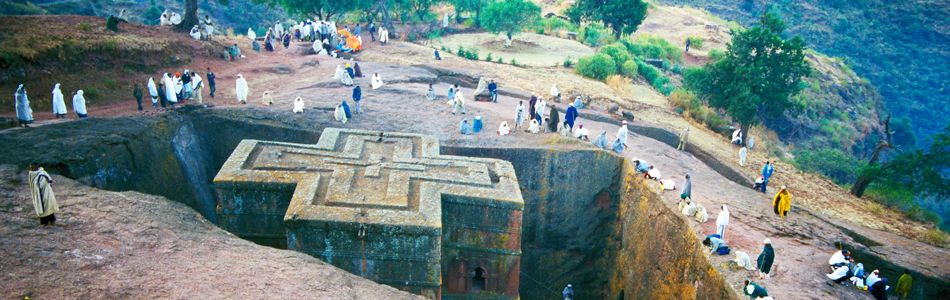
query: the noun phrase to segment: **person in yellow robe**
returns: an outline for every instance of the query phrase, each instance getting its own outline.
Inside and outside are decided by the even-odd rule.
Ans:
[[[785,185],[783,185],[778,193],[774,196],[773,203],[772,202],[774,212],[782,218],[786,217],[789,210],[791,206],[791,196]]]
[[[32,199],[36,215],[39,218],[41,225],[55,225],[55,213],[59,211],[57,202],[51,187],[53,181],[48,173],[41,167],[35,164],[30,164],[29,181],[29,185],[31,192]]]

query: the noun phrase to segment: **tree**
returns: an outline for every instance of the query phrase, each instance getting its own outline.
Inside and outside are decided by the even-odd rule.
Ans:
[[[474,14],[475,25],[478,26],[480,25],[480,18],[482,10],[489,4],[489,0],[452,0],[448,1],[455,7],[456,13],[455,19],[457,23],[461,23],[462,20],[461,15],[462,12],[470,12]]]
[[[893,149],[889,117],[884,124],[885,136],[875,149],[867,166],[860,174],[850,192],[857,197],[861,197],[870,184],[879,179],[898,183],[916,193],[941,197],[945,199],[950,197],[950,175],[946,172],[950,167],[950,126],[947,126],[944,130],[933,137],[933,141],[928,149],[916,149],[899,152],[891,159],[883,163],[878,162],[884,156],[884,150]]]
[[[577,0],[567,11],[567,15],[576,23],[583,21],[598,21],[603,23],[603,25],[612,29],[616,38],[619,39],[622,34],[630,34],[635,32],[646,16],[648,6],[643,0]]]
[[[178,25],[177,29],[180,31],[190,31],[193,27],[199,23],[197,12],[198,6],[198,0],[185,0],[184,15],[182,18],[182,22]],[[230,0],[216,0],[220,3],[224,4],[228,4]]]
[[[259,1],[271,5],[283,7],[288,13],[297,15],[308,18],[315,17],[321,20],[329,20],[334,16],[342,14],[353,10],[364,4],[362,1],[354,0],[347,1],[325,0],[261,0]]]
[[[759,24],[746,30],[732,31],[733,39],[727,46],[727,51],[724,57],[718,61],[704,66],[706,71],[699,84],[692,84],[711,106],[724,109],[741,127],[743,133],[747,133],[750,126],[755,125],[773,116],[779,116],[794,107],[789,98],[800,91],[802,78],[809,73],[810,69],[804,59],[804,42],[797,36],[786,40],[781,37],[786,25],[774,14],[767,13],[761,17]]]
[[[485,8],[480,17],[480,25],[493,33],[504,32],[509,39],[516,33],[520,32],[526,25],[535,23],[539,17],[541,11],[539,7],[531,1],[521,0],[509,0],[505,1],[496,1],[492,2]]]

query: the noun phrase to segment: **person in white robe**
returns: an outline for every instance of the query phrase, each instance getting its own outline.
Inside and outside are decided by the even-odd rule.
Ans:
[[[597,147],[604,150],[607,150],[608,146],[607,133],[606,131],[602,131],[593,143]]]
[[[740,166],[744,166],[747,158],[747,151],[748,153],[747,147],[741,147],[738,154],[739,158],[739,164]]]
[[[180,14],[173,12],[172,12],[169,19],[172,25],[178,25],[182,22],[182,18]]]
[[[73,98],[73,109],[76,113],[79,118],[87,118],[86,100],[83,95],[84,92],[82,90],[78,90]]]
[[[730,217],[730,213],[726,205],[724,203],[721,207],[721,210],[717,217],[716,223],[717,227],[717,234],[719,234],[721,239],[726,240],[724,235],[726,227],[729,223]]]
[[[200,30],[198,25],[194,25],[192,29],[190,30],[189,35],[193,38],[197,40],[200,40],[201,38],[201,30]]]
[[[432,101],[436,100],[437,96],[432,84],[429,84],[429,86],[426,95],[426,99],[430,101]]]
[[[617,132],[614,140],[619,144],[619,148],[620,148],[618,152],[622,152],[623,149],[627,147],[627,140],[628,136],[627,121],[622,121],[622,125],[621,126],[618,130]]]
[[[650,170],[647,173],[647,175],[649,179],[660,180],[662,177],[662,175],[658,168],[651,166]]]
[[[586,128],[581,124],[577,130],[575,130],[574,134],[575,138],[582,139],[580,140],[588,141],[589,139],[589,130]]]
[[[301,97],[297,97],[294,101],[293,112],[296,113],[302,113],[304,110],[304,106],[305,104]]]
[[[751,262],[751,260],[749,256],[746,252],[740,251],[736,251],[736,255],[735,259],[732,260],[732,262],[736,263],[738,266],[749,271],[751,271],[755,270],[755,266]]]
[[[524,120],[527,118],[526,109],[524,105],[523,106],[523,101],[519,101],[519,103],[515,110],[515,120],[514,118],[515,126],[515,130],[520,129],[523,124]]]
[[[847,265],[850,254],[849,250],[841,250],[835,252],[829,259],[828,263],[833,269],[839,266],[843,265]]]
[[[248,38],[253,41],[254,40],[256,40],[256,32],[253,30],[254,29],[249,27],[247,34]]]
[[[265,90],[262,96],[262,104],[265,106],[269,106],[273,104],[273,99],[270,91],[269,90]],[[295,103],[295,108],[296,106],[296,101]],[[300,99],[299,96],[298,99]],[[296,108],[295,111],[296,113]]]
[[[169,74],[165,73],[162,80],[165,90],[167,101],[172,104],[178,103],[176,88],[175,87],[175,83]]]
[[[560,102],[560,92],[556,84],[557,83],[553,83],[550,92],[552,99],[554,99],[555,102]]]
[[[567,126],[566,122],[559,122],[558,125],[557,132],[562,136],[566,137],[570,137],[571,135],[570,129],[569,126]]]
[[[573,104],[576,109],[580,109],[584,108],[584,104],[582,100],[581,96],[577,96],[574,101]]]
[[[528,131],[531,133],[535,134],[539,133],[540,129],[540,125],[537,121],[536,119],[532,119],[529,126]]]
[[[338,105],[337,106],[334,112],[334,118],[335,120],[345,124],[348,121],[345,110],[342,104],[342,103]]]
[[[193,96],[195,100],[196,100],[198,104],[203,104],[203,98],[202,94],[203,84],[202,78],[195,72],[191,73],[192,80],[191,84],[193,88]]]
[[[159,95],[157,87],[153,78],[151,77],[150,76],[147,86],[149,92],[150,98],[151,96],[152,107],[157,107],[159,99],[158,100]]]
[[[205,18],[202,23],[203,29],[204,38],[210,40],[213,34],[214,30],[213,22],[211,20],[209,15],[206,15]]]
[[[544,124],[544,119],[543,117],[546,110],[546,102],[543,98],[539,98],[539,100],[537,104],[536,105],[536,110],[535,112],[536,118],[541,126],[545,125]]]
[[[448,13],[444,13],[443,15],[442,22],[442,28],[445,28],[449,26],[449,15]]]
[[[732,133],[732,137],[731,142],[734,144],[741,145],[742,143],[742,139],[741,135],[742,135],[741,129],[737,129]]]
[[[177,75],[172,77],[172,78],[174,85],[174,89],[176,96],[179,95],[185,96],[182,93],[183,88],[184,90],[184,85],[182,79],[180,75]],[[186,99],[183,97],[176,97],[176,101],[171,103],[173,104],[177,103],[179,101],[183,101]]]
[[[314,40],[312,44],[312,48],[316,55],[318,55],[322,54],[326,51],[323,47],[321,42],[318,40]]]
[[[457,112],[461,112],[461,114],[466,114],[465,102],[463,94],[461,91],[456,91],[455,96],[453,103],[453,108],[452,113],[453,115],[457,113]]]
[[[660,182],[662,190],[671,191],[676,189],[676,184],[674,180],[670,179],[663,179],[665,180],[660,180]]]
[[[385,44],[388,43],[389,37],[389,32],[387,28],[383,27],[382,26],[379,30],[379,40],[381,44]]]
[[[381,87],[382,87],[383,83],[378,73],[374,73],[374,74],[371,79],[371,85],[373,89],[377,89]]]
[[[237,101],[242,104],[247,104],[249,89],[248,84],[242,74],[238,74],[236,81],[236,89],[235,89]]]
[[[60,84],[56,83],[52,92],[52,103],[53,113],[56,118],[65,118],[68,113],[66,105],[64,100],[64,96],[60,88]]]
[[[33,112],[30,106],[27,93],[23,84],[19,84],[17,89],[15,93],[15,106],[16,116],[19,123],[24,127],[26,127],[34,121]]]
[[[163,26],[168,26],[172,25],[170,18],[171,17],[170,13],[168,9],[166,9],[161,15],[159,21],[160,19],[160,25]]]
[[[696,206],[693,202],[686,200],[679,202],[679,208],[682,214],[683,214],[688,217],[691,217],[695,215],[697,210]]]
[[[273,28],[274,28],[274,32],[277,37],[282,37],[284,32],[283,33],[284,28],[280,21],[277,21]]]
[[[35,164],[30,164],[30,171],[28,175],[32,201],[36,217],[40,220],[41,225],[55,225],[55,215],[59,210],[58,204],[51,186],[54,182],[49,174],[41,167]]]
[[[510,134],[510,129],[508,125],[507,121],[503,121],[500,125],[498,131],[497,131],[500,136],[505,136]]]

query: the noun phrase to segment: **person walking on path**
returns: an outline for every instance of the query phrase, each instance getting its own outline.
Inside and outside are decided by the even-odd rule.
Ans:
[[[781,218],[785,218],[790,210],[791,204],[791,197],[789,192],[784,184],[778,193],[774,196],[773,201],[773,210],[775,214],[780,216]]]
[[[759,270],[759,279],[770,278],[770,273],[774,260],[775,254],[770,239],[765,239],[764,244],[763,250],[759,255],[757,259],[757,267]]]

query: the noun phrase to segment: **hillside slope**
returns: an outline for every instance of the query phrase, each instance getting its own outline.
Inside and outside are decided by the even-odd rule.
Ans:
[[[90,106],[131,100],[132,81],[145,85],[149,76],[159,80],[161,75],[160,70],[171,71],[175,67],[220,56],[224,48],[224,44],[197,41],[166,27],[145,26],[123,23],[118,33],[107,30],[103,18],[85,16],[7,16],[0,19],[0,95],[13,95],[18,83],[26,85],[34,111],[48,111],[51,106],[51,91],[55,83],[62,83],[61,89],[68,103],[77,89],[82,89]],[[0,113],[13,111],[12,97],[0,97]]]
[[[683,4],[703,8],[721,17],[748,25],[753,24],[764,11],[771,10],[779,13],[787,24],[789,34],[802,36],[810,47],[832,56],[846,57],[859,76],[867,77],[879,89],[884,98],[887,109],[896,116],[909,118],[918,137],[918,141],[927,141],[929,136],[944,128],[950,121],[946,116],[950,111],[950,94],[947,90],[950,61],[950,28],[946,25],[950,16],[950,5],[945,1],[927,1],[923,0],[903,1],[870,0],[854,1],[824,0],[790,1],[754,0],[658,0],[665,4]]]
[[[43,14],[66,15],[83,15],[105,17],[111,14],[118,14],[123,8],[128,11],[128,20],[133,23],[153,25],[158,25],[160,15],[166,8],[183,15],[183,1],[179,0],[29,0],[0,0],[0,15],[30,15]],[[210,0],[198,0],[199,10],[199,16],[210,15],[213,21],[220,25],[220,32],[225,32],[227,28],[233,28],[235,32],[241,33],[245,32],[249,26],[259,29],[269,26],[276,20],[286,19],[287,15],[280,9],[273,9],[261,4],[256,4],[251,0],[230,0],[226,1]]]

